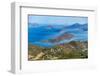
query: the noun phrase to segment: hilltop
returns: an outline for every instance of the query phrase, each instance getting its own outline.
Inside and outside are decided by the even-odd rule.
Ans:
[[[69,43],[68,43],[55,46],[51,48],[47,48],[35,46],[31,44],[27,45],[29,46],[28,51],[28,60],[32,61],[35,60],[50,60],[65,59],[78,59],[83,58],[81,59],[88,58],[88,45],[87,41],[82,42],[78,41],[73,41]]]

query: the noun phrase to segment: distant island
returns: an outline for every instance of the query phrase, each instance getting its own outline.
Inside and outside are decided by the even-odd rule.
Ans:
[[[60,36],[56,38],[47,40],[41,41],[44,42],[56,43],[63,40],[67,39],[68,40],[72,38],[73,36],[74,38],[74,35],[66,33],[65,33]]]

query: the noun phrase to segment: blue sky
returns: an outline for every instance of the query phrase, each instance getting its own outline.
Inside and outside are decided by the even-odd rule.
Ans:
[[[59,24],[64,25],[70,25],[76,23],[78,23],[83,24],[88,23],[88,18],[86,17],[80,17],[76,16],[78,17],[70,16],[40,16],[36,15],[38,16],[34,15],[29,15],[28,17],[29,21],[28,19],[29,23],[33,23],[44,24],[56,24],[61,25]]]

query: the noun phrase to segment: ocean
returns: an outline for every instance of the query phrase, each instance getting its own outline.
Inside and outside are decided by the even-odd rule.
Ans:
[[[32,44],[37,46],[48,47],[53,47],[53,46],[61,44],[68,43],[72,41],[88,41],[88,25],[87,23],[83,24],[76,23],[71,25],[57,25],[51,24],[53,25],[47,24],[33,24],[29,23],[28,26],[28,44]]]

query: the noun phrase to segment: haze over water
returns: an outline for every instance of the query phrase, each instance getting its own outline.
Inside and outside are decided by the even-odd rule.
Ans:
[[[31,44],[44,47],[50,47],[60,44],[68,43],[72,41],[87,41],[88,39],[88,18],[86,17],[76,17],[72,16],[74,17],[70,16],[38,16],[30,15],[28,18],[28,43]],[[52,39],[56,40],[53,44],[51,41],[52,40],[54,40]],[[60,40],[57,40],[58,38]],[[69,37],[71,38],[66,38]],[[44,42],[45,41],[47,42]]]

